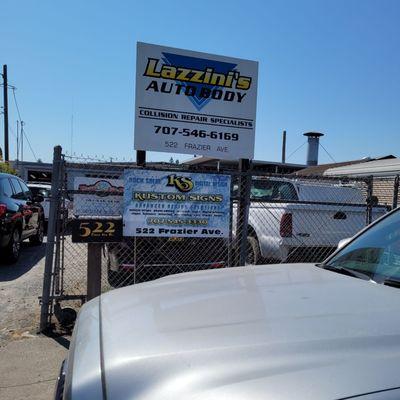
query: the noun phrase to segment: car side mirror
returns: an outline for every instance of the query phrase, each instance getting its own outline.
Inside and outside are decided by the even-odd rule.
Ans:
[[[40,203],[44,201],[44,197],[41,195],[36,195],[32,197],[32,202],[36,203]]]

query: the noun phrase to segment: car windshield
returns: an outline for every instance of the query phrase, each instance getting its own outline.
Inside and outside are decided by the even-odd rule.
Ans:
[[[373,280],[379,283],[391,280],[400,282],[400,209],[373,226],[330,259],[321,266],[330,266],[339,269],[349,269],[367,274]]]
[[[291,183],[285,181],[263,180],[255,180],[252,182],[251,195],[252,199],[273,200],[297,200],[297,195],[295,189]]]
[[[50,198],[50,190],[46,188],[34,187],[30,187],[30,189],[32,193],[34,196],[39,195],[43,196],[45,198]]]

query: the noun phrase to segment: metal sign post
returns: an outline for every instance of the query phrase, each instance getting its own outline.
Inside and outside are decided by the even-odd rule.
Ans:
[[[136,162],[137,166],[139,166],[144,167],[146,163],[146,151],[141,150],[137,150],[136,157]]]

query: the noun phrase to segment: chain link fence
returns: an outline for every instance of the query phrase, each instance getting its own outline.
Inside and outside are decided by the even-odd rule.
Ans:
[[[372,194],[376,203],[382,205],[389,207],[393,209],[398,207],[399,201],[399,175],[394,176],[382,177],[375,177],[372,182]]]
[[[321,262],[336,250],[338,243],[343,239],[353,236],[366,225],[387,212],[387,208],[371,201],[369,193],[371,192],[371,181],[362,179],[311,177],[294,179],[290,176],[276,175],[262,176],[253,174],[250,201],[248,227],[248,258],[253,264],[276,263]]]
[[[117,242],[97,244],[95,256],[101,269],[99,288],[102,293],[119,287],[145,282],[176,273],[260,264],[281,263],[320,262],[335,250],[340,240],[351,237],[368,224],[388,211],[393,204],[394,181],[375,183],[369,178],[339,178],[309,177],[300,179],[296,176],[271,174],[251,170],[247,172],[225,171],[231,178],[230,220],[230,233],[228,238],[154,237],[122,237]],[[81,217],[73,210],[79,209],[77,202],[82,194],[97,196],[97,215],[93,215],[94,220],[105,217],[113,223],[122,223],[122,211],[117,211],[123,197],[123,177],[125,168],[141,168],[131,164],[85,162],[64,156],[59,148],[59,159],[55,156],[53,167],[52,196],[48,240],[42,301],[41,330],[49,327],[55,315],[59,321],[65,324],[74,319],[74,312],[87,298],[91,277],[88,268],[91,244],[72,242],[73,221]],[[166,170],[173,172],[210,173],[220,174],[224,171],[204,171],[183,165],[149,163],[145,169]],[[100,183],[96,188],[86,185],[77,187],[76,182],[81,178],[91,178]],[[112,182],[113,191],[102,192],[101,182]],[[110,207],[110,200],[115,201],[115,207]]]

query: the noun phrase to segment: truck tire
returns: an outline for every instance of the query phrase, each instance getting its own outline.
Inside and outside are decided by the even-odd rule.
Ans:
[[[12,232],[10,240],[5,250],[7,263],[11,264],[15,263],[19,259],[21,247],[21,235],[20,231],[18,227],[14,227],[13,231]]]
[[[255,265],[260,264],[262,258],[258,240],[256,237],[252,236],[248,236],[247,239],[247,247],[246,264],[249,265]]]

